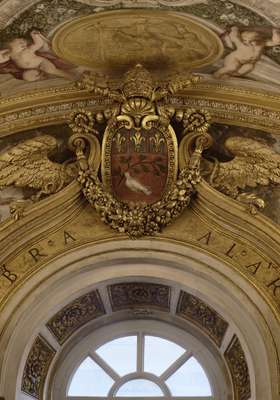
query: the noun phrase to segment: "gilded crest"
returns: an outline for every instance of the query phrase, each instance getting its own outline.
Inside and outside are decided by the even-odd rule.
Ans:
[[[87,76],[81,84],[94,93],[107,97],[112,103],[111,108],[103,112],[103,116],[93,116],[90,112],[82,111],[74,113],[71,124],[73,135],[69,144],[76,153],[80,168],[80,181],[84,195],[100,215],[103,221],[115,229],[132,237],[138,237],[144,235],[152,235],[159,232],[184,210],[188,206],[196,183],[200,181],[199,164],[203,149],[211,143],[207,131],[209,116],[205,113],[198,113],[193,110],[186,112],[176,111],[167,100],[175,92],[197,81],[197,77],[179,78],[160,87],[155,85],[149,72],[139,64],[126,73],[122,86],[116,90],[98,87]],[[173,117],[183,125],[183,134],[187,139],[182,139],[179,150],[176,134],[170,122]],[[95,127],[95,123],[106,119],[107,123],[104,132],[100,134]],[[178,160],[180,152],[184,154],[181,158],[181,170],[178,175]]]
[[[125,100],[120,109],[120,114],[111,118],[105,131],[102,146],[102,178],[105,188],[113,194],[119,201],[152,204],[161,199],[171,188],[176,178],[178,165],[177,156],[177,139],[174,131],[170,124],[167,125],[167,120],[161,119],[153,102],[154,91],[149,74],[139,65],[127,75],[124,85]]]

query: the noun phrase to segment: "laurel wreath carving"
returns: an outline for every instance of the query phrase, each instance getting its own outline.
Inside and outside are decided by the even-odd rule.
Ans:
[[[172,190],[170,190],[164,198],[157,202],[151,205],[140,203],[124,203],[117,200],[108,192],[104,191],[103,186],[95,172],[89,169],[85,171],[80,171],[78,179],[82,187],[83,194],[89,202],[101,216],[101,220],[119,232],[128,234],[132,238],[137,238],[146,235],[154,235],[162,231],[163,228],[171,223],[173,219],[178,217],[189,204],[195,191],[195,186],[200,180],[198,164],[192,168],[187,167],[181,170]]]

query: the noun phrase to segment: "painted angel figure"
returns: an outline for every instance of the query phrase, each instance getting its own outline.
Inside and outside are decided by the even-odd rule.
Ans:
[[[230,48],[234,50],[223,59],[224,65],[213,74],[217,78],[224,78],[228,76],[243,76],[254,70],[256,64],[260,59],[264,51],[265,47],[272,47],[280,45],[280,29],[273,28],[272,35],[269,39],[265,38],[262,32],[254,30],[246,30],[240,33],[239,27],[233,26],[230,31],[230,32],[224,35],[224,43]]]
[[[77,72],[74,71],[75,67],[57,57],[52,51],[49,40],[42,35],[39,31],[33,30],[30,35],[33,42],[29,43],[25,38],[15,38],[6,43],[6,48],[0,51],[0,73],[2,74],[11,73],[16,79],[20,79],[31,82],[46,79],[51,76],[64,78],[69,80],[73,80],[77,79]]]

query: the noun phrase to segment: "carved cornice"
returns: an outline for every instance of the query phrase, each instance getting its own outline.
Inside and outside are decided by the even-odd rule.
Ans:
[[[280,126],[280,95],[261,90],[240,89],[229,85],[202,82],[189,89],[185,89],[181,94],[181,99],[174,96],[171,100],[172,105],[179,108],[201,108],[211,111],[212,121],[221,122],[261,129],[272,133],[279,134]],[[32,92],[28,92],[23,95],[2,99],[0,103],[0,137],[16,132],[37,127],[61,123],[69,120],[72,112],[78,108],[94,110],[99,110],[106,105],[110,105],[99,97],[95,97],[87,91],[78,89],[73,85],[69,85],[63,88],[56,88]]]

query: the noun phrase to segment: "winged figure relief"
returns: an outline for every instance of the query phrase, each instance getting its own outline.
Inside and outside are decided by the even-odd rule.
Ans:
[[[10,186],[22,188],[31,188],[38,192],[32,197],[32,201],[39,200],[42,196],[56,193],[72,181],[77,175],[78,170],[75,162],[66,161],[62,164],[52,161],[49,157],[53,156],[58,150],[59,145],[57,139],[49,135],[43,135],[25,140],[10,148],[3,151],[0,155],[0,189]],[[21,207],[16,207],[16,201],[12,208],[16,214]]]
[[[234,158],[228,162],[210,161],[203,158],[203,174],[212,186],[223,193],[235,199],[248,204],[252,213],[254,213],[259,209],[264,208],[265,204],[263,200],[257,197],[254,193],[250,193],[247,189],[255,188],[259,185],[266,186],[271,185],[280,184],[280,154],[276,153],[268,144],[250,138],[235,136],[227,139],[224,145]]]

